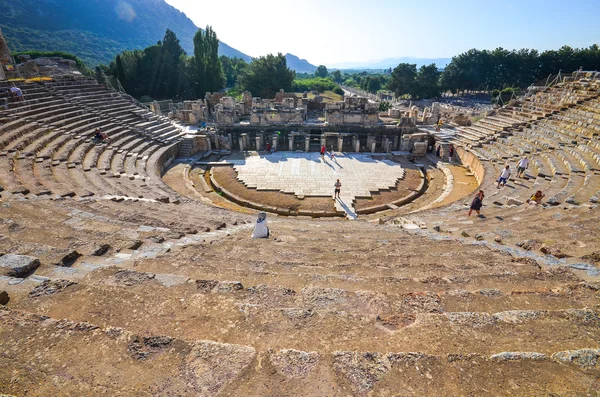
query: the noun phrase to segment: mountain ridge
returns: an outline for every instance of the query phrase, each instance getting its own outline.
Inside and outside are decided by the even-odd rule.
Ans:
[[[313,73],[317,70],[317,66],[310,64],[306,59],[302,59],[290,53],[286,53],[285,56],[288,68],[289,68],[299,73]]]
[[[416,64],[418,67],[435,63],[438,68],[443,68],[451,62],[451,58],[427,58],[405,57],[398,58],[389,58],[373,61],[359,62],[351,62],[353,61],[334,63],[326,66],[331,69],[382,69],[395,68],[398,64],[403,63]]]
[[[177,35],[183,48],[189,55],[193,55],[193,37],[198,28],[185,14],[162,0],[88,0],[84,1],[72,0],[0,0],[0,8],[3,12],[0,25],[12,51],[38,50],[43,51],[63,51],[75,54],[89,66],[94,66],[100,63],[109,63],[119,53],[125,50],[142,49],[153,44],[162,39],[166,30],[170,29]],[[251,57],[220,41],[219,54],[251,61]]]

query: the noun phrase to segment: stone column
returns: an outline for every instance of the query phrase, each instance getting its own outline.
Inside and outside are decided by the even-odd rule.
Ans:
[[[294,149],[294,138],[296,138],[292,135],[289,135],[289,151],[293,151]]]
[[[376,149],[376,141],[373,141],[371,144],[371,153],[375,153]]]
[[[249,148],[249,141],[248,134],[246,133],[242,133],[241,136],[244,142],[244,146],[246,149]]]
[[[240,151],[244,151],[244,140],[241,136],[239,139],[239,145]]]
[[[232,135],[230,132],[228,135],[229,142],[228,143],[228,148],[230,151],[233,150],[233,142]]]
[[[216,150],[220,149],[219,137],[218,134],[214,134],[213,137],[214,142],[214,146]]]
[[[203,140],[205,141],[205,145],[207,149],[205,150],[210,151],[212,150],[211,139],[207,136],[203,136]]]
[[[390,144],[391,143],[389,138],[387,136],[385,139],[384,137],[383,146],[384,152],[386,152],[386,153],[391,151]]]
[[[257,152],[261,150],[262,150],[261,140],[262,139],[258,136],[255,137],[256,146],[256,150]]]
[[[339,135],[337,144],[338,148],[337,150],[338,152],[342,152],[343,150],[343,136]]]
[[[272,138],[272,148],[274,151],[278,150],[278,136],[276,133]]]
[[[323,135],[321,135],[321,146],[326,146],[326,137]]]
[[[361,152],[360,151],[360,139],[356,138],[358,137],[353,137],[355,138],[354,146],[356,154],[357,153]]]
[[[409,135],[404,135],[403,137],[402,135],[401,146],[400,150],[403,151],[410,151],[411,149],[410,144],[411,136]]]
[[[310,146],[310,138],[311,137],[307,136],[305,138],[305,152],[309,152]]]
[[[399,142],[399,136],[397,135],[394,136],[393,145],[393,150],[397,150]]]

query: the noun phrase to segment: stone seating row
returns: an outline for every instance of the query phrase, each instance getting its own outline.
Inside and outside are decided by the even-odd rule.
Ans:
[[[54,99],[50,106],[37,106],[33,109],[11,109],[17,119],[1,126],[3,130],[10,131],[0,143],[2,148],[11,150],[11,155],[5,151],[6,159],[3,163],[3,169],[7,171],[2,183],[10,191],[14,193],[29,191],[44,194],[73,195],[68,185],[83,187],[90,184],[85,178],[79,178],[76,184],[67,175],[75,173],[74,169],[84,167],[84,159],[95,145],[90,141],[96,127],[110,128],[106,130],[113,139],[114,146],[101,157],[99,152],[93,164],[94,170],[99,166],[92,185],[96,187],[96,193],[130,195],[145,190],[146,194],[157,196],[165,193],[164,186],[156,192],[145,188],[149,186],[126,187],[130,183],[115,183],[105,176],[115,177],[125,172],[126,166],[133,176],[147,174],[145,161],[162,146],[157,142],[153,142],[152,133],[141,137],[131,130],[127,131],[113,123],[107,122],[96,114],[81,114],[81,110],[74,106],[66,105],[67,112],[65,115],[65,101]],[[173,127],[153,120],[139,127],[146,127],[160,138],[167,140],[173,133]],[[19,116],[36,119],[38,121],[26,123],[24,118]],[[79,194],[83,196],[91,193],[80,189]],[[27,155],[16,155],[22,149]],[[143,150],[138,153],[133,152],[139,148]],[[105,185],[110,188],[103,192]],[[28,185],[31,189],[26,189],[23,185]],[[48,98],[57,98],[51,94]],[[47,125],[47,129],[39,125]]]

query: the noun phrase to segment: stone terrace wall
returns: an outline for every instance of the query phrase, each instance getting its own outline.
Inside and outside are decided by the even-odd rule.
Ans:
[[[155,174],[159,177],[161,177],[164,171],[170,164],[172,160],[176,158],[180,150],[181,142],[178,142],[170,146],[165,149],[162,149],[160,155],[156,159],[154,164],[154,168]]]
[[[481,185],[484,179],[485,173],[485,168],[480,159],[475,155],[463,147],[459,146],[456,149],[456,153],[460,159],[463,164],[469,166],[475,177],[480,185]]]

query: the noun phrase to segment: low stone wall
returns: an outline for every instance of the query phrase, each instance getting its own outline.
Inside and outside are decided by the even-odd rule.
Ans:
[[[286,216],[308,216],[317,218],[318,217],[338,217],[345,216],[345,213],[338,212],[318,211],[309,211],[300,209],[296,211],[293,211],[287,208],[280,208],[253,202],[238,196],[224,189],[214,178],[213,170],[211,167],[210,172],[210,181],[216,191],[220,193],[229,200],[241,206],[261,211],[264,211]]]
[[[420,184],[417,189],[411,192],[405,196],[388,204],[382,204],[361,209],[356,211],[357,214],[362,215],[371,214],[391,209],[390,204],[400,207],[414,200],[419,197],[425,192],[426,188],[426,182],[425,175],[422,169],[419,169],[421,180]]]
[[[159,152],[153,165],[156,176],[160,178],[162,177],[164,171],[170,164],[178,155],[181,144],[181,142],[178,142],[166,148],[159,149]]]
[[[482,162],[484,161],[464,147],[458,146],[456,149],[456,154],[464,165],[468,166],[471,171],[474,175],[477,180],[479,185],[483,183],[485,175],[485,167]]]

